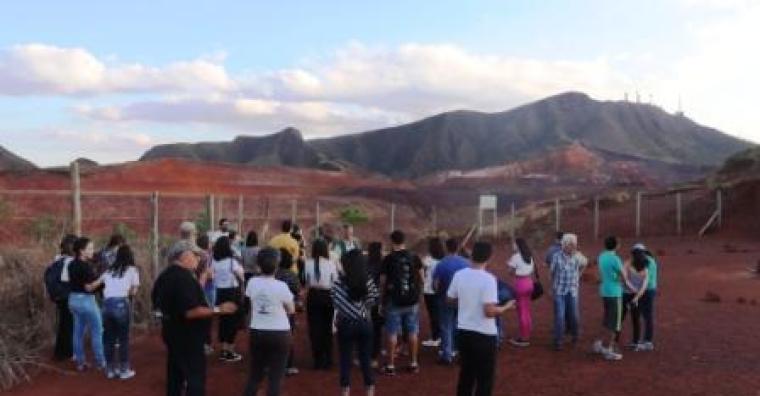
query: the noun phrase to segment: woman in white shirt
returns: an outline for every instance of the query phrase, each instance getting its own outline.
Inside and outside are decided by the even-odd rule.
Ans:
[[[96,282],[94,287],[103,286],[103,311],[102,316],[104,329],[103,338],[104,349],[107,366],[106,376],[110,379],[119,378],[124,380],[134,377],[136,373],[129,365],[129,336],[131,313],[130,300],[136,293],[140,283],[138,270],[135,265],[133,253],[129,245],[124,244],[117,249],[114,262],[100,277]],[[118,361],[115,356],[118,348]]]
[[[440,306],[439,299],[433,288],[433,274],[438,263],[445,255],[443,244],[440,238],[435,237],[428,240],[428,255],[422,259],[424,274],[424,285],[423,289],[426,308],[428,312],[430,328],[430,338],[422,342],[423,347],[440,347],[440,327],[439,322]]]
[[[211,265],[213,273],[213,281],[216,291],[216,303],[232,302],[239,305],[242,300],[240,289],[244,276],[244,272],[240,262],[236,259],[231,246],[231,240],[226,236],[222,236],[214,243]],[[236,362],[241,360],[242,356],[234,351],[235,338],[239,328],[241,315],[239,311],[234,314],[220,317],[218,334],[221,345],[220,360],[227,362]]]
[[[526,347],[530,345],[530,339],[532,328],[531,301],[534,287],[533,278],[535,271],[535,266],[531,251],[526,242],[523,238],[517,238],[513,247],[514,255],[508,260],[508,266],[515,278],[514,288],[516,296],[516,302],[519,325],[519,338],[508,340],[513,345],[519,347]]]
[[[337,265],[330,257],[327,242],[321,239],[314,241],[310,258],[306,262],[304,268],[304,279],[308,289],[306,301],[307,319],[313,359],[314,369],[328,369],[332,366],[333,344],[332,325],[334,313],[334,308],[330,293],[331,288],[339,278]]]
[[[268,379],[268,388],[266,395],[279,395],[280,384],[285,374],[288,358],[292,343],[291,329],[288,316],[295,313],[294,297],[286,284],[274,278],[276,270],[280,262],[280,251],[268,247],[259,251],[257,258],[257,263],[261,271],[261,276],[252,278],[248,283],[245,294],[251,300],[250,345],[251,366],[249,377],[244,396],[255,396],[261,383],[266,375]]]

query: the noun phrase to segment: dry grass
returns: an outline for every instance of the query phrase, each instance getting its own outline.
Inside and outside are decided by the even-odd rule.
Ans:
[[[42,276],[46,262],[44,254],[40,251],[5,250],[0,252],[0,272],[3,276],[3,280],[0,284],[0,321],[0,389],[5,390],[21,382],[30,380],[29,368],[41,366],[40,352],[51,344],[55,314],[45,295]]]

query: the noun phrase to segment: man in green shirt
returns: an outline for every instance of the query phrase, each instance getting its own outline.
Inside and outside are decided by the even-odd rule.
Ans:
[[[602,299],[604,312],[603,317],[603,326],[605,333],[609,333],[609,344],[606,348],[601,339],[594,342],[593,351],[602,355],[605,359],[613,361],[622,359],[622,355],[616,351],[621,329],[622,304],[623,290],[624,285],[630,287],[623,265],[622,261],[616,252],[618,245],[617,237],[611,236],[604,239],[605,250],[598,256],[598,266],[600,282],[599,292]]]

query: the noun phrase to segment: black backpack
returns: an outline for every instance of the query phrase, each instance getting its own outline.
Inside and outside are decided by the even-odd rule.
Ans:
[[[62,257],[50,264],[46,269],[44,273],[44,280],[47,293],[50,300],[56,303],[64,301],[68,298],[69,292],[69,284],[61,281],[61,277],[66,258]]]
[[[400,251],[392,253],[391,262],[392,269],[389,277],[390,287],[389,292],[393,305],[400,307],[405,307],[414,305],[418,303],[421,292],[421,282],[418,270],[420,268],[414,260],[420,260],[407,251]]]

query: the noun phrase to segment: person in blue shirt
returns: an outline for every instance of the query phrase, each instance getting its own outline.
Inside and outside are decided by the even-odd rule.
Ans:
[[[448,304],[446,300],[446,293],[455,274],[462,269],[470,267],[468,260],[458,254],[459,248],[459,244],[456,239],[450,238],[445,243],[447,254],[438,264],[435,269],[433,275],[433,287],[439,299],[439,307],[440,311],[439,320],[441,340],[439,358],[439,363],[443,365],[452,365],[454,356],[454,335],[456,327],[457,308]]]
[[[629,281],[621,259],[616,252],[619,244],[617,238],[609,235],[604,242],[604,251],[598,256],[598,268],[600,281],[599,292],[602,299],[604,311],[603,316],[603,326],[609,334],[609,342],[608,347],[604,347],[602,339],[594,342],[593,351],[603,355],[606,360],[621,360],[623,355],[617,352],[617,343],[620,337],[623,307],[622,303],[624,287],[633,290],[634,288]]]

